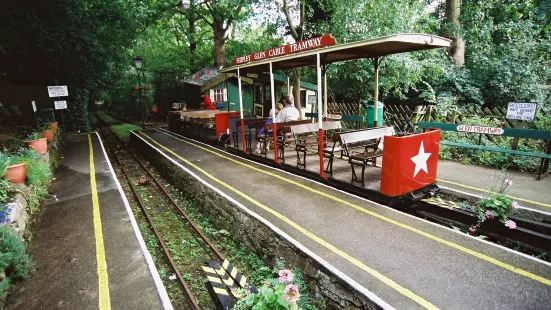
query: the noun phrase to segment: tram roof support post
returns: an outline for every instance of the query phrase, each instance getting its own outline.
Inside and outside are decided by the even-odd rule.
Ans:
[[[321,94],[322,96],[322,65],[320,59],[320,54],[318,53],[316,54],[317,80],[317,95],[318,117],[318,125],[319,131],[318,135],[319,139],[318,143],[319,153],[320,171],[320,175],[323,179],[327,179],[324,173],[324,166],[323,143],[324,139],[323,136],[322,103]]]
[[[271,108],[272,114],[270,115],[273,119],[273,126],[274,156],[274,162],[279,163],[278,159],[277,142],[276,124],[275,109],[275,93],[274,80],[272,62],[270,62],[269,65],[270,72],[271,102],[272,110]]]
[[[328,95],[327,78],[327,67],[325,64],[322,71],[324,80],[323,86],[324,94],[324,116],[326,120],[328,116],[328,100],[327,93]]]
[[[375,75],[374,98],[373,110],[374,116],[373,114],[374,123],[374,127],[378,127],[378,109],[379,89],[379,71],[380,59],[379,57],[375,57],[371,59],[375,70]]]
[[[241,135],[243,151],[246,153],[248,153],[247,151],[245,139],[245,131],[244,124],[243,109],[242,88],[242,82],[239,68],[237,71],[238,83],[239,99],[240,113],[241,131]],[[230,119],[230,115],[228,112],[228,119]]]

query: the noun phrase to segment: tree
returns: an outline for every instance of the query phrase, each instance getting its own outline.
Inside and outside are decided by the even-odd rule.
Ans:
[[[465,63],[465,42],[461,34],[460,14],[461,10],[461,0],[446,0],[446,7],[445,11],[446,15],[447,29],[445,36],[452,39],[451,46],[448,51],[457,66],[462,67]]]
[[[299,24],[295,25],[292,20],[291,13],[287,0],[283,0],[281,8],[285,16],[288,26],[291,35],[295,42],[303,41],[304,30],[305,27],[304,22],[306,0],[300,0],[299,4],[299,13],[300,19]],[[295,107],[299,110],[299,115],[302,117],[300,97],[301,68],[295,68],[293,71],[294,78],[293,91],[293,96],[295,99]]]
[[[224,64],[225,48],[225,44],[229,37],[233,24],[241,19],[245,18],[247,13],[250,12],[249,7],[259,0],[219,0],[215,1],[211,0],[206,0],[203,5],[197,5],[195,10],[196,14],[212,28],[214,40],[214,50],[213,48],[214,64],[215,67],[222,67]]]

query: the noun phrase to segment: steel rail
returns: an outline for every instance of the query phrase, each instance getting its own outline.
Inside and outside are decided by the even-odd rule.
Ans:
[[[115,134],[109,126],[108,129],[116,138],[119,142],[124,148],[127,153],[134,159],[153,181],[160,190],[169,201],[178,213],[180,215],[185,218],[187,222],[191,227],[200,237],[208,246],[214,254],[220,261],[224,261],[224,257],[216,247],[201,230],[197,227],[193,221],[179,206],[173,199],[163,186],[160,184],[156,178],[134,154],[127,149],[126,143],[122,141],[119,136]]]
[[[160,244],[162,248],[165,255],[183,288],[192,306],[192,309],[200,310],[201,309],[197,302],[196,298],[191,291],[188,285],[179,271],[172,257],[169,252],[164,240],[158,231],[149,215],[147,214],[146,209],[135,187],[124,168],[121,164],[116,154],[113,150],[111,146],[108,145],[108,147],[111,152],[113,157],[120,168],[127,181],[130,186],[132,192],[136,199],[141,210],[154,233]],[[107,142],[107,137],[102,127],[99,127],[102,135]],[[96,118],[100,119],[99,117]]]

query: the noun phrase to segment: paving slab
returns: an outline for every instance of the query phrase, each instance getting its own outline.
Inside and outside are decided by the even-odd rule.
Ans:
[[[505,309],[546,309],[551,302],[551,265],[492,244],[419,219],[306,179],[254,163],[219,150],[187,139],[177,138],[156,130],[148,130],[136,134],[161,153],[175,160],[207,182],[249,209],[260,215],[369,290],[397,309]]]
[[[43,206],[37,222],[32,231],[33,237],[28,246],[28,250],[36,263],[36,271],[26,280],[16,284],[9,296],[7,309],[99,309],[99,289],[90,170],[90,159],[89,135],[92,140],[93,154],[107,269],[110,303],[111,309],[171,309],[164,287],[155,283],[151,268],[139,243],[139,237],[135,233],[128,213],[108,166],[106,158],[96,134],[67,135],[64,156],[49,190],[58,199],[52,199]]]

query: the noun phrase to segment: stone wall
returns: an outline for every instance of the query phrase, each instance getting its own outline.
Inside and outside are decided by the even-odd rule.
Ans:
[[[328,309],[381,309],[375,303],[333,274],[329,270],[296,247],[267,226],[209,188],[163,156],[159,156],[157,152],[148,145],[131,134],[131,145],[145,156],[178,188],[183,192],[187,199],[194,200],[203,213],[208,214],[216,228],[229,231],[235,239],[243,243],[253,252],[260,256],[267,265],[274,267],[279,259],[284,259],[286,263],[301,270],[309,286],[315,293],[317,297],[322,298]]]

